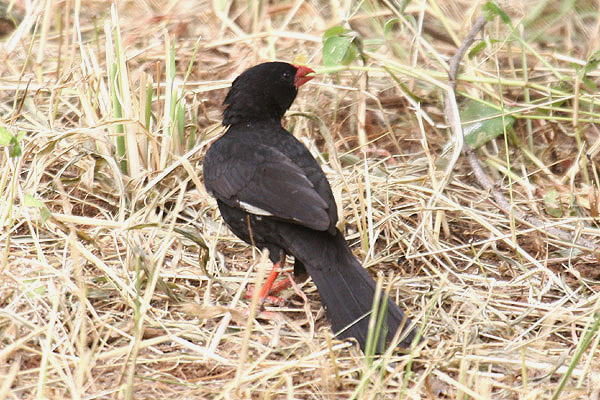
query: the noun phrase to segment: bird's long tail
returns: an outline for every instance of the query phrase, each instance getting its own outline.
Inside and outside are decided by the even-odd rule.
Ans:
[[[366,350],[370,315],[372,310],[376,288],[375,282],[352,253],[342,234],[338,231],[335,235],[324,232],[316,232],[312,230],[305,230],[296,228],[288,235],[281,231],[287,243],[287,250],[303,263],[317,287],[329,321],[336,336],[342,339],[353,337],[358,341],[363,351]],[[386,348],[387,342],[391,341],[399,328],[410,326],[410,320],[406,318],[403,311],[393,301],[387,300],[387,310],[379,337],[374,348],[376,353],[380,353]],[[403,339],[398,345],[405,348],[409,347],[415,336],[415,331],[401,333]]]

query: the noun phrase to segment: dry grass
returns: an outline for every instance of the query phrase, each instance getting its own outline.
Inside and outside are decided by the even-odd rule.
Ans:
[[[452,140],[443,114],[447,63],[484,4],[458,0],[410,2],[405,13],[395,11],[386,3],[300,0],[271,4],[267,2],[191,1],[168,2],[124,1],[111,10],[110,1],[50,1],[14,6],[24,17],[19,27],[0,43],[0,125],[13,135],[24,130],[20,156],[10,157],[10,146],[1,147],[0,206],[0,398],[403,398],[502,399],[598,398],[600,391],[599,333],[600,307],[598,254],[500,211],[489,192],[481,189],[463,156],[453,161]],[[323,163],[335,193],[347,238],[371,272],[384,274],[397,302],[410,312],[426,340],[409,351],[368,362],[354,345],[333,340],[312,282],[304,285],[309,303],[289,292],[290,304],[269,321],[247,319],[242,312],[248,305],[246,286],[260,280],[266,266],[259,253],[234,238],[223,225],[213,201],[204,190],[200,173],[203,154],[210,142],[220,134],[220,104],[231,78],[248,66],[270,59],[306,59],[313,68],[321,65],[321,34],[343,18],[362,36],[368,59],[336,74],[322,74],[302,89],[286,123]],[[486,49],[463,61],[457,99],[479,98],[517,115],[514,129],[478,150],[478,158],[512,207],[592,243],[598,243],[600,118],[597,68],[592,68],[584,81],[581,71],[588,57],[600,47],[600,12],[597,2],[539,2],[503,2],[517,29],[514,33],[497,17],[485,28]],[[384,24],[398,17],[394,29],[385,36]]]

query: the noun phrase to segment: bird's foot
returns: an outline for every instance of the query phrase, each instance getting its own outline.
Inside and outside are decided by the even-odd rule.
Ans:
[[[270,273],[260,290],[259,295],[259,309],[262,309],[265,302],[267,301],[272,304],[281,306],[285,304],[285,300],[274,295],[287,288],[292,286],[288,278],[275,284],[275,282],[280,272],[283,268],[285,264],[285,254],[282,253],[280,261],[274,264]],[[246,298],[251,298],[255,287],[249,287],[246,293]]]
[[[256,319],[267,320],[279,320],[283,317],[277,312],[264,310],[257,310],[257,312],[255,316]],[[243,315],[247,318],[249,316],[250,312],[250,308],[249,308],[244,311]]]
[[[266,303],[273,305],[280,306],[284,306],[287,301],[283,298],[275,295],[282,291],[291,286],[287,279],[286,279],[273,285],[268,293],[259,299],[259,305],[263,305]],[[246,292],[246,298],[251,299],[253,295],[254,291],[254,286],[249,286]]]

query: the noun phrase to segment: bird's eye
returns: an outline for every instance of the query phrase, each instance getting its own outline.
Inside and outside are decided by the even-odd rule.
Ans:
[[[282,76],[285,80],[289,80],[289,79],[291,75],[289,71],[284,71],[286,72],[283,72]]]

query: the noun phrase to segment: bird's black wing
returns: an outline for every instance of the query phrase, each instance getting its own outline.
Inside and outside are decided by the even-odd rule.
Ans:
[[[207,189],[219,199],[230,206],[239,208],[251,214],[267,216],[295,223],[316,230],[323,231],[328,230],[332,222],[328,212],[328,203],[319,194],[302,169],[283,153],[272,147],[251,142],[243,143],[225,140],[212,145],[204,161],[204,178]]]

